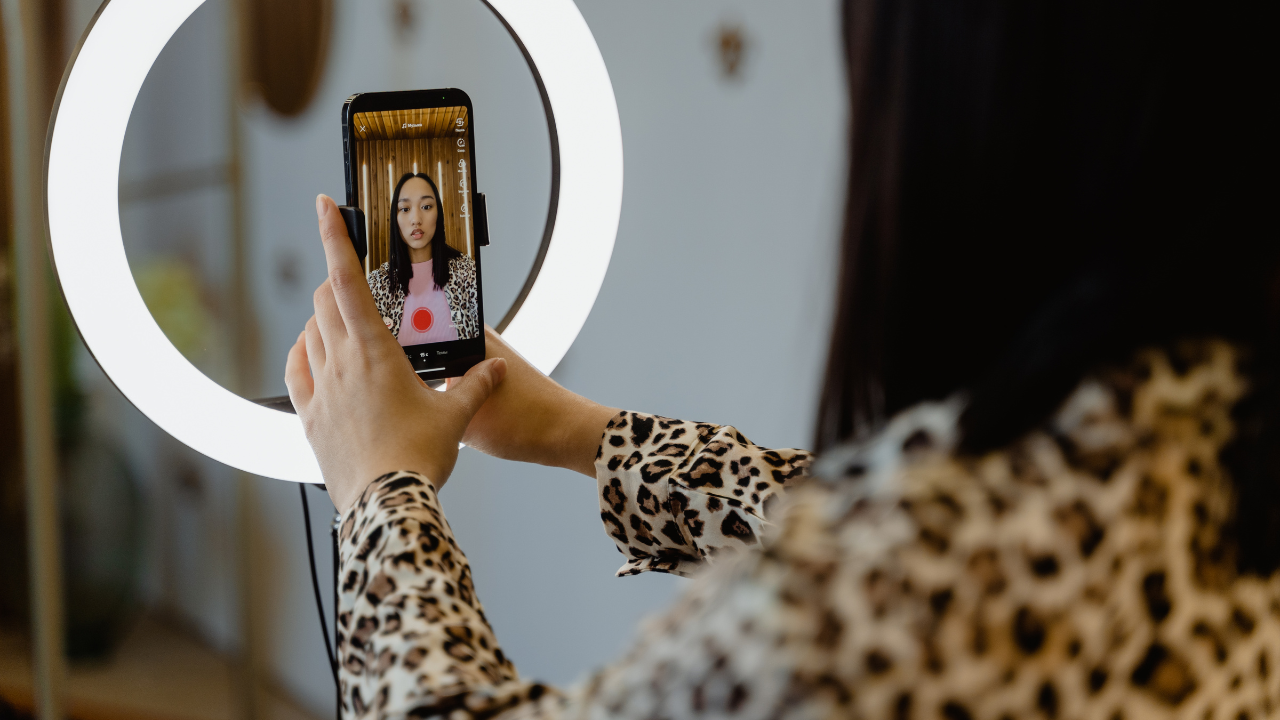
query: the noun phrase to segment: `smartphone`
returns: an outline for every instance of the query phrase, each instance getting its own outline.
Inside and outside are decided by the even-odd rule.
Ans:
[[[459,376],[484,359],[484,320],[480,247],[489,244],[484,197],[476,191],[473,113],[471,100],[461,89],[366,93],[350,96],[341,110],[346,189],[345,219],[364,268],[379,314],[421,378],[430,381]]]

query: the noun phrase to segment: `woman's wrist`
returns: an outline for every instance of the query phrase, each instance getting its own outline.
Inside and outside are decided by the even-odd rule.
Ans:
[[[562,416],[564,421],[560,430],[560,436],[554,444],[558,449],[554,465],[578,472],[589,477],[595,477],[595,462],[607,424],[620,410],[596,403],[580,396],[575,396],[577,401]]]
[[[339,514],[345,516],[372,483],[390,474],[405,472],[413,472],[429,481],[438,493],[450,474],[438,466],[439,464],[423,457],[404,457],[383,461],[370,465],[365,465],[350,482],[330,489],[330,496]]]

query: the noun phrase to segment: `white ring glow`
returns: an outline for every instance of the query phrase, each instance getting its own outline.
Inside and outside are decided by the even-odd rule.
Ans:
[[[153,422],[188,446],[220,462],[257,475],[301,482],[321,482],[320,470],[297,416],[258,405],[225,389],[199,371],[169,342],[144,304],[127,261],[120,225],[118,191],[120,160],[126,129],[136,98],[154,61],[179,27],[205,0],[111,0],[100,12],[66,78],[54,120],[47,157],[46,186],[50,239],[57,276],[74,320],[91,353],[121,392]],[[604,62],[588,26],[572,0],[486,0],[519,39],[540,78],[558,130],[561,181],[554,228],[540,271],[503,337],[539,369],[548,374],[565,355],[587,318],[604,279],[616,235],[622,199],[623,150],[616,102]]]

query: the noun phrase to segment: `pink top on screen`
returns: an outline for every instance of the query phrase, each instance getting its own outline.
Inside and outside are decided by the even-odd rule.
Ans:
[[[412,264],[412,277],[409,284],[409,291],[405,298],[398,339],[399,344],[406,347],[423,344],[458,340],[458,333],[451,317],[449,304],[444,290],[435,288],[432,275],[433,261]]]

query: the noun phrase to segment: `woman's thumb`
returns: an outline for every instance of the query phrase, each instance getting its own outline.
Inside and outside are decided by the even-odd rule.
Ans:
[[[450,387],[448,392],[457,396],[467,407],[468,417],[475,414],[506,375],[507,365],[504,358],[493,358],[473,366],[464,376]]]

